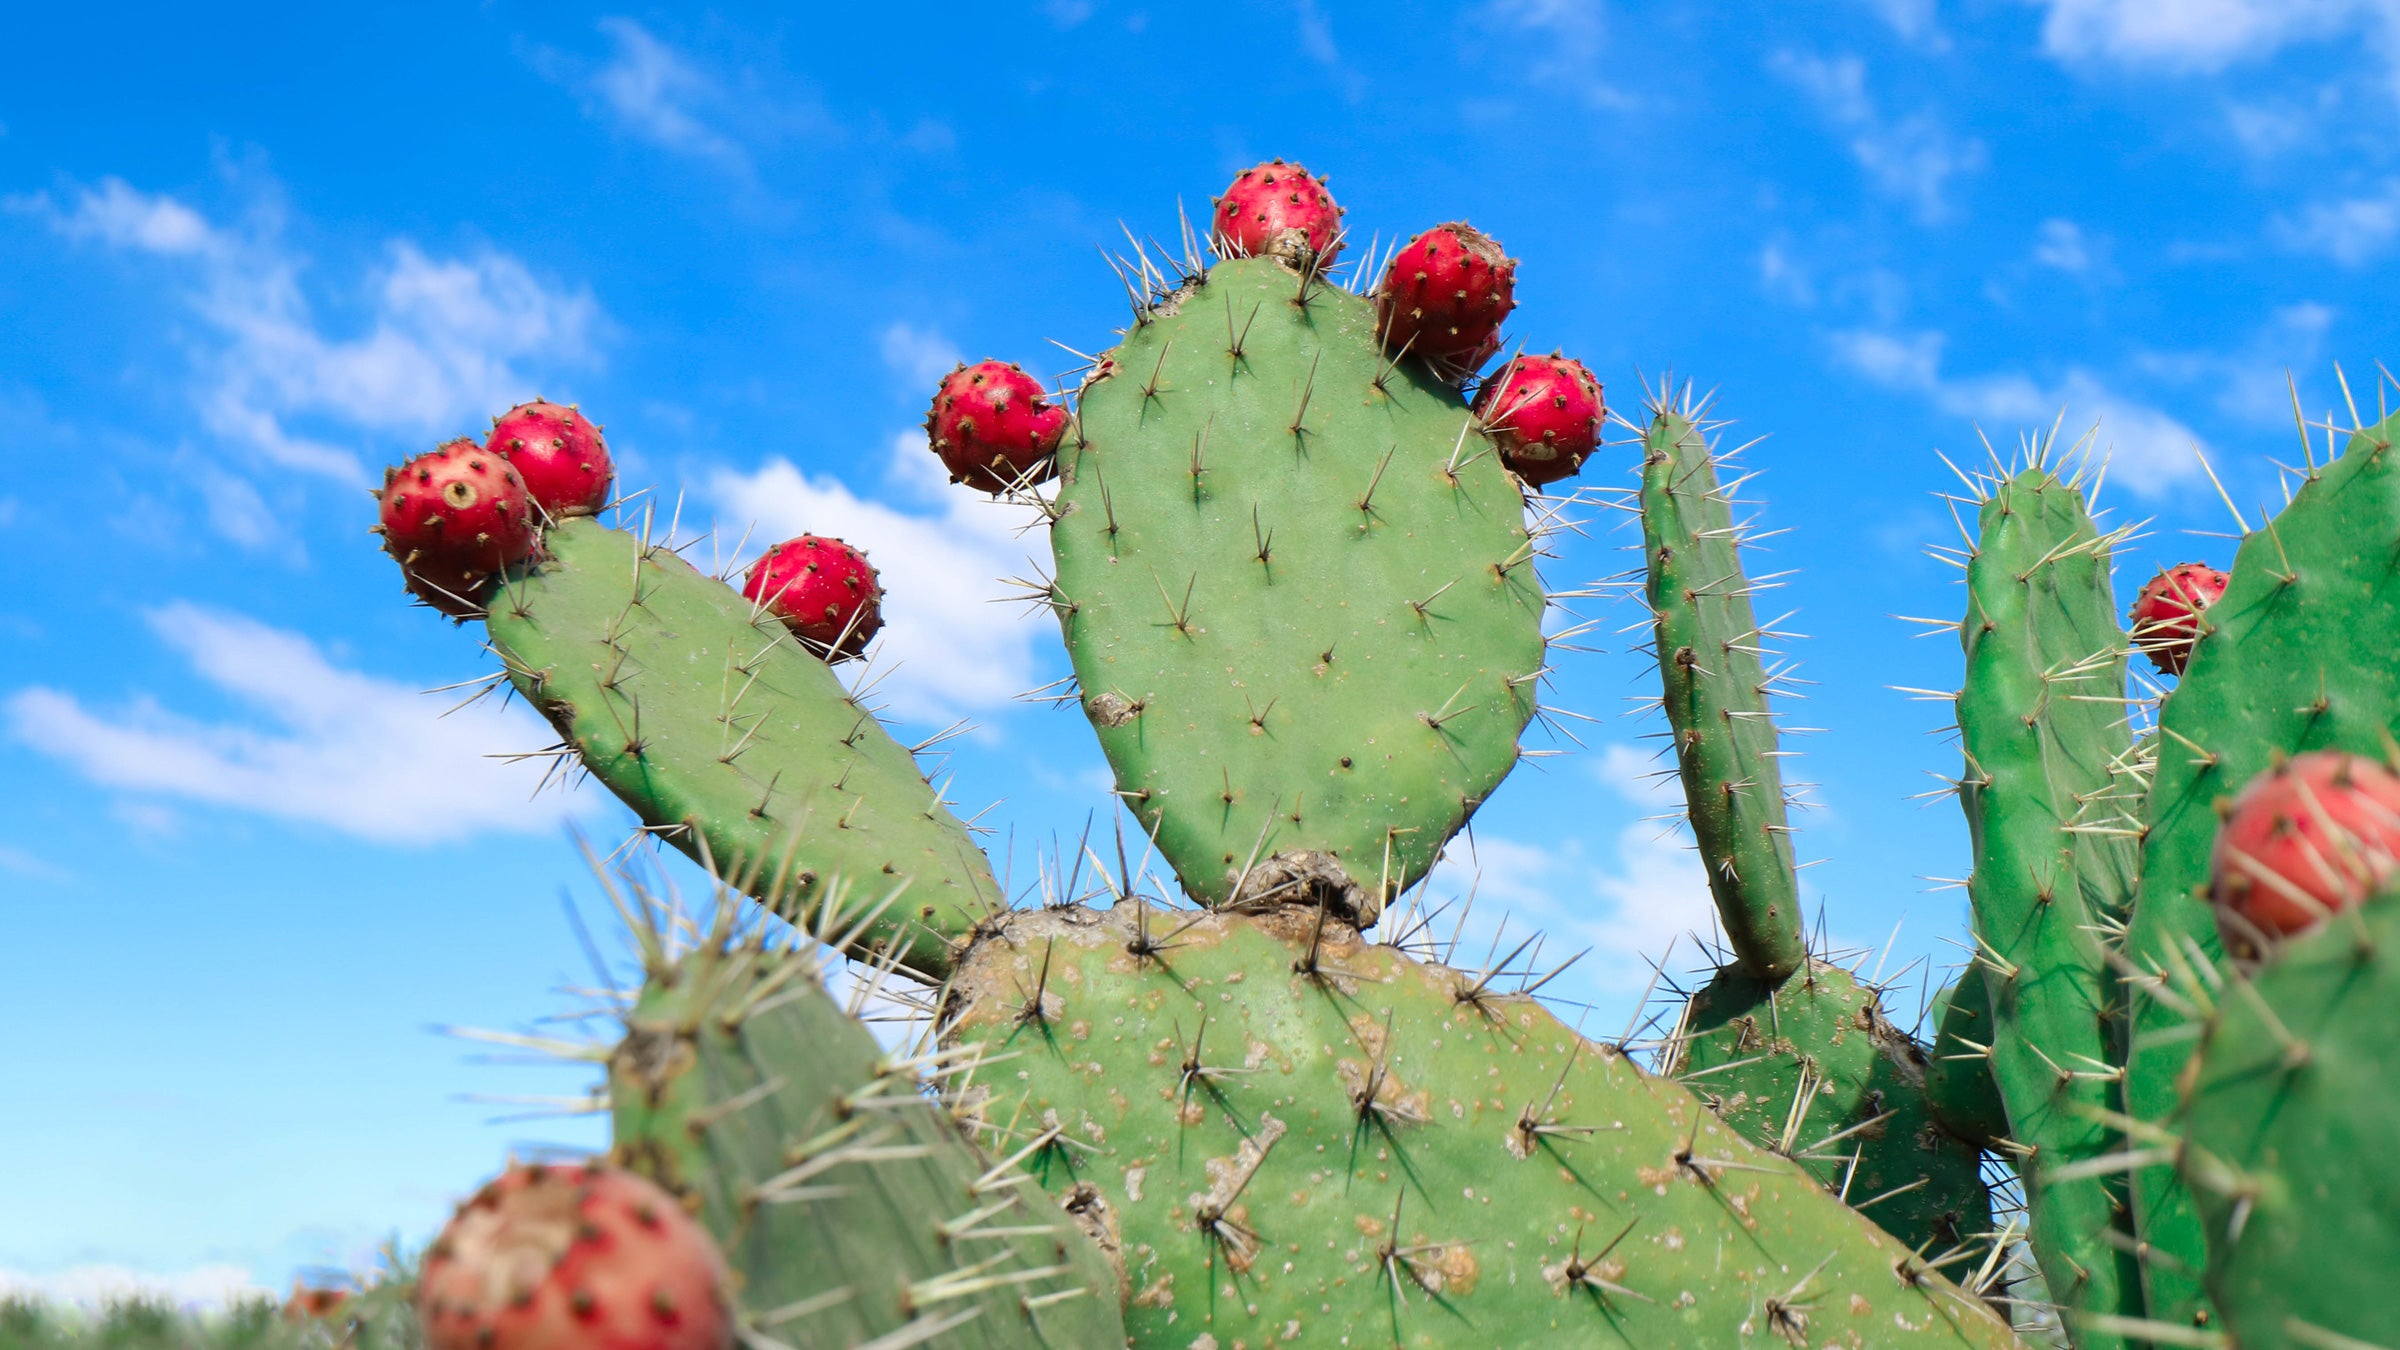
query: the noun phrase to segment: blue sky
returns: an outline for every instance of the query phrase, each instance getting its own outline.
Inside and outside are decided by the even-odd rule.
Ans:
[[[1812,694],[1801,776],[1821,785],[1798,842],[1836,937],[1880,946],[1905,916],[1890,962],[1953,959],[1963,906],[1922,877],[1960,874],[1967,845],[1954,806],[1909,801],[1955,762],[1932,710],[1887,687],[1953,681],[1956,651],[1887,617],[1955,610],[1949,574],[1920,550],[1949,536],[1940,462],[2064,415],[2113,451],[2105,503],[2153,527],[2123,562],[2124,595],[2160,562],[2230,553],[2198,446],[2248,513],[2296,455],[2285,372],[2318,418],[2400,349],[2388,306],[2400,244],[2400,10],[2388,0],[1843,0],[1788,6],[1540,0],[1431,5],[1047,4],[626,11],[509,4],[197,10],[53,6],[14,15],[0,61],[0,709],[0,1019],[13,1028],[0,1158],[0,1283],[80,1292],[131,1277],[190,1294],[353,1261],[388,1232],[419,1238],[513,1147],[597,1142],[591,1122],[520,1121],[463,1095],[574,1093],[588,1075],[484,1061],[436,1023],[538,1030],[592,980],[561,903],[601,911],[568,830],[614,845],[628,818],[595,794],[528,796],[535,774],[486,757],[545,739],[531,715],[416,692],[484,673],[473,636],[402,604],[395,571],[366,534],[372,473],[537,392],[578,401],[607,425],[626,480],[759,543],[811,528],[867,546],[891,587],[884,694],[910,728],[977,720],[950,758],[961,798],[1015,827],[1016,876],[1108,799],[1081,719],[1010,699],[1065,670],[1048,624],[990,600],[1027,557],[1008,512],[943,490],[916,427],[935,376],[962,354],[1060,371],[1123,320],[1116,282],[1094,253],[1124,222],[1162,236],[1242,166],[1278,153],[1328,173],[1361,238],[1467,216],[1522,258],[1514,336],[1584,358],[1626,412],[1663,370],[1712,384],[1753,454]],[[1512,778],[1438,890],[1480,882],[1479,924],[1506,908],[1590,957],[1557,986],[1613,1032],[1669,939],[1705,914],[1691,860],[1639,818],[1675,805],[1644,785],[1634,609],[1599,606],[1605,651],[1564,660],[1556,699],[1593,717],[1582,749]],[[1628,535],[1602,519],[1548,570],[1560,587],[1620,570]],[[1623,450],[1585,476],[1629,483]]]

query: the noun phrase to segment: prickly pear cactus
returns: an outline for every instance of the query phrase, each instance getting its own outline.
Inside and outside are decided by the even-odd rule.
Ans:
[[[2400,1267],[2400,1182],[2387,1167],[2359,1164],[2400,1151],[2400,1107],[2387,1066],[2395,1036],[2400,1036],[2400,896],[2388,894],[2280,946],[2253,972],[2230,963],[2180,987],[2206,1017],[2197,1052],[2182,1074],[2179,1131],[2141,1142],[2175,1164],[2196,1202],[2207,1240],[2206,1286],[2232,1343],[2241,1347],[2400,1345],[2400,1305],[2371,1293],[2382,1273]]]
[[[2400,587],[2393,582],[2392,559],[2400,543],[2400,464],[2392,449],[2400,417],[2357,429],[2340,457],[2312,466],[2279,514],[2245,533],[2224,596],[2207,611],[2186,672],[2159,714],[2160,737],[2141,845],[2139,898],[2125,942],[2129,1023],[2123,1056],[2126,1110],[2139,1120],[2162,1121],[2174,1111],[2177,1080],[2189,1060],[2188,1009],[2155,993],[2176,969],[2221,955],[2205,892],[2220,806],[2278,757],[2328,747],[2382,758],[2400,724],[2400,683],[2392,678],[2391,652],[2400,649]],[[2143,1266],[2152,1319],[2187,1326],[2208,1316],[2197,1274],[2205,1264],[2203,1232],[2188,1192],[2172,1168],[2156,1161],[2131,1174],[2142,1241],[2166,1255]]]
[[[491,643],[516,687],[561,733],[557,755],[573,757],[635,810],[645,828],[696,859],[705,857],[786,916],[837,933],[851,925],[817,913],[835,877],[849,881],[857,902],[883,901],[852,936],[855,951],[891,957],[934,980],[949,970],[953,943],[1001,902],[988,862],[904,750],[828,668],[773,617],[665,547],[589,519],[567,519],[547,531],[547,558],[515,573],[488,605]]]
[[[1628,1341],[1638,1345],[2011,1345],[2006,1326],[1788,1160],[1752,1145],[1683,1088],[1570,1031],[1534,999],[1502,995],[1473,975],[1418,962],[1315,911],[1286,907],[1256,915],[1115,910],[1043,910],[1011,915],[970,951],[951,989],[959,1042],[995,1060],[986,1115],[1040,1148],[1026,1161],[1055,1193],[1096,1188],[1127,1266],[1128,1329],[1137,1345],[1382,1343],[1415,1347]]]
[[[827,994],[814,941],[797,945],[737,916],[728,899],[696,938],[677,933],[677,916],[638,892],[637,937],[647,972],[608,1067],[616,1158],[691,1200],[737,1273],[747,1342],[791,1346],[937,1343],[956,1347],[1094,1347],[1122,1345],[1118,1270],[1082,1226],[1089,1216],[1067,1212],[1011,1163],[979,1154],[940,1102],[923,1091],[974,1067],[973,1050],[908,1057],[889,1054]],[[808,936],[838,941],[842,933],[821,929]]]
[[[2037,447],[2032,464],[1984,486],[1977,546],[1966,568],[1967,608],[1959,627],[1968,669],[1956,703],[1965,766],[1958,785],[1975,852],[1969,885],[1979,968],[1994,1015],[1990,1068],[2007,1113],[2046,1287],[2069,1308],[2111,1316],[2138,1315],[2142,1304],[2120,1178],[2074,1170],[2122,1145],[2104,1115],[2118,1109],[2115,1022],[2119,1015],[2105,945],[2129,909],[2134,872],[2130,800],[2117,770],[2131,748],[2124,668],[2130,647],[2117,621],[2107,554],[2116,539],[2094,527],[2078,485],[2053,473]]]
[[[1127,802],[1194,898],[1249,907],[1324,897],[1339,912],[1371,925],[1390,896],[1413,885],[1516,760],[1518,735],[1533,713],[1544,604],[1520,492],[1456,390],[1378,346],[1373,305],[1315,272],[1265,257],[1221,261],[1143,308],[1123,344],[1102,357],[1079,394],[1078,438],[1066,451],[1051,538],[1057,561],[1054,607],[1088,714]]]

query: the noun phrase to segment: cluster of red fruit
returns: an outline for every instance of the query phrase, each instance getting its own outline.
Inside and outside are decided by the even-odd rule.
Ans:
[[[1376,292],[1379,336],[1388,353],[1420,357],[1442,377],[1461,382],[1475,375],[1500,347],[1500,326],[1513,307],[1515,264],[1492,238],[1462,221],[1423,231],[1392,256]],[[987,360],[959,367],[942,381],[925,425],[930,443],[954,480],[995,494],[1028,488],[1051,478],[1069,416],[1037,381],[1013,364]],[[1575,474],[1599,445],[1606,410],[1601,384],[1581,362],[1557,355],[1516,357],[1478,386],[1473,408],[1499,447],[1502,462],[1528,484],[1542,486]],[[1211,240],[1221,257],[1274,256],[1303,269],[1325,270],[1343,248],[1339,208],[1324,183],[1301,166],[1277,160],[1241,172],[1216,200]]]
[[[607,502],[614,472],[601,431],[575,408],[539,400],[519,405],[498,418],[482,445],[462,436],[386,471],[376,532],[402,568],[409,590],[431,607],[459,618],[481,612],[481,598],[501,573],[533,555],[544,523],[569,516],[596,514]]]

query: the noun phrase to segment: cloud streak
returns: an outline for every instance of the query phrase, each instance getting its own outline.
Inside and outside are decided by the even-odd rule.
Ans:
[[[1980,141],[1953,136],[1930,109],[1898,117],[1886,116],[1867,90],[1864,62],[1854,54],[1831,58],[1786,50],[1772,55],[1768,68],[1807,96],[1821,114],[1842,136],[1873,188],[1912,207],[1920,220],[1930,223],[1951,218],[1957,212],[1950,197],[1953,181],[1983,169],[1987,155]]]
[[[530,710],[486,699],[443,718],[460,694],[427,695],[407,685],[342,667],[308,638],[240,615],[180,602],[145,615],[154,634],[182,657],[196,678],[248,710],[247,717],[206,722],[177,714],[146,695],[114,710],[96,710],[75,694],[37,685],[0,701],[0,721],[15,740],[67,764],[96,784],[141,797],[164,798],[247,812],[386,844],[425,845],[483,833],[547,830],[580,809],[585,798],[561,793],[527,800],[541,777],[541,763],[507,765],[488,755],[535,748],[556,738]]]

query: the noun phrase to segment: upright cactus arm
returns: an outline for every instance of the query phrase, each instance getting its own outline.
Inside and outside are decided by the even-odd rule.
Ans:
[[[2392,654],[2400,649],[2400,453],[2400,416],[2357,430],[2339,458],[2313,467],[2281,512],[2243,537],[2224,596],[2208,609],[2187,670],[2161,709],[2159,749],[2141,849],[2141,892],[2128,935],[2130,1035],[2125,1058],[2127,1111],[2139,1120],[2162,1121],[2175,1109],[2177,1078],[2190,1056],[2183,1011],[2151,991],[2191,953],[2218,956],[2218,935],[2204,896],[2220,805],[2281,756],[2328,748],[2382,757],[2400,726],[2400,680],[2394,680]],[[2132,1174],[2142,1240],[2165,1255],[2145,1266],[2153,1318],[2189,1325],[2208,1311],[2195,1271],[2202,1269],[2203,1233],[2189,1194],[2173,1169],[2162,1164]]]
[[[1762,637],[1738,554],[1740,535],[1696,406],[1662,397],[1645,434],[1640,502],[1657,661],[1691,824],[1727,939],[1742,973],[1772,985],[1800,968],[1807,958],[1775,733],[1768,704],[1771,680],[1759,655]]]
[[[2127,1212],[2113,1180],[2078,1167],[2117,1149],[2120,1136],[2102,1120],[2119,1106],[2113,1070],[2119,1016],[2103,930],[2122,921],[2132,888],[2134,857],[2116,769],[2129,743],[2125,664],[2129,649],[2110,590],[2109,550],[2117,538],[2095,528],[2076,484],[2056,476],[2037,456],[2033,465],[1987,485],[1976,550],[1966,566],[1967,610],[1960,627],[1967,673],[1955,705],[1966,764],[1958,792],[1971,830],[1974,866],[1969,885],[1979,960],[1992,1009],[1991,1072],[2004,1104],[2030,1211],[2030,1240],[2050,1290],[2070,1316],[2139,1317],[2143,1307]],[[2095,1333],[2086,1347],[2123,1344]]]
[[[912,760],[819,658],[800,648],[776,619],[669,550],[586,517],[557,522],[547,533],[548,557],[514,574],[487,607],[490,638],[514,685],[559,730],[560,746],[634,809],[646,827],[694,858],[710,858],[742,887],[783,915],[841,932],[850,925],[811,916],[836,888],[875,914],[853,936],[860,955],[886,955],[931,981],[947,975],[956,943],[1002,902],[988,862]]]
[[[1982,1148],[1995,1148],[2009,1133],[2006,1111],[1990,1069],[1994,1022],[1982,963],[1970,963],[1934,1000],[1932,1022],[1935,1029],[1925,1074],[1926,1095],[1934,1115],[1945,1130]]]
[[[760,1347],[930,1343],[983,1350],[1091,1350],[1124,1344],[1119,1273],[1093,1236],[1021,1171],[978,1150],[926,1083],[953,1083],[973,1066],[971,1055],[938,1052],[912,1061],[889,1053],[827,994],[815,941],[790,942],[736,916],[728,895],[692,938],[677,936],[680,918],[639,893],[636,931],[648,970],[609,1066],[615,1157],[692,1201],[738,1273],[747,1344]]]

